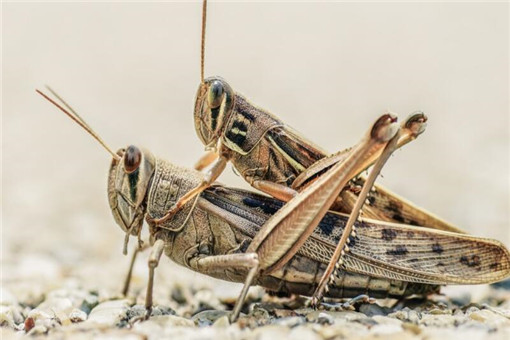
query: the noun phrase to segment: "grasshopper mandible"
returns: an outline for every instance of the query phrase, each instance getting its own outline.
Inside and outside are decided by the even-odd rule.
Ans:
[[[94,137],[112,156],[108,179],[109,204],[116,222],[126,234],[125,250],[130,235],[140,237],[144,219],[148,222],[152,250],[148,260],[149,274],[146,298],[146,318],[151,314],[154,273],[163,253],[182,266],[217,278],[246,283],[230,317],[233,322],[239,315],[249,286],[253,283],[274,291],[310,296],[317,288],[336,247],[343,235],[349,235],[350,250],[343,255],[342,272],[335,271],[325,296],[336,298],[351,297],[367,293],[374,297],[403,297],[416,294],[425,295],[437,292],[441,284],[475,284],[499,281],[510,274],[510,253],[500,242],[461,234],[366,219],[362,222],[355,222],[355,217],[327,211],[330,202],[336,198],[359,164],[377,152],[387,156],[396,145],[400,130],[393,115],[385,115],[380,117],[346,159],[339,163],[287,203],[253,193],[217,185],[207,188],[161,224],[152,222],[165,215],[169,208],[195,188],[206,177],[201,172],[180,167],[154,156],[148,151],[132,146],[114,152],[66,102],[50,90],[63,105],[41,92],[36,91],[55,105]],[[366,181],[372,184],[378,171],[387,157],[381,157]],[[356,234],[346,233],[350,223],[356,225]],[[131,269],[125,283],[125,293],[129,284]],[[138,251],[134,251],[131,267],[132,266]]]

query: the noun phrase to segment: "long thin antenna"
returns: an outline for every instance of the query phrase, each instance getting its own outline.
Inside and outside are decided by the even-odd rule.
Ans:
[[[62,106],[54,100],[39,90],[37,88],[36,91],[38,93],[58,108],[79,125],[85,130],[105,148],[112,156],[116,161],[120,161],[121,158],[109,148],[106,144],[89,126],[81,117],[74,112],[74,110],[70,109],[75,114],[73,114],[68,111]],[[65,104],[63,105],[69,107],[69,105],[64,102],[58,95],[54,95]],[[55,94],[51,89],[50,91]]]
[[[78,113],[55,91],[49,86],[45,84],[45,88],[55,97],[75,116],[85,125],[91,130],[92,130],[90,127]]]
[[[201,82],[203,85],[204,81],[204,74],[205,54],[205,42],[206,22],[207,4],[207,0],[203,0],[202,13],[202,19],[201,50]]]

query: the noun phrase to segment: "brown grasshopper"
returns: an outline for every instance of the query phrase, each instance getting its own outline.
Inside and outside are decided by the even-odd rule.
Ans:
[[[72,108],[57,96],[62,105],[41,92],[37,91],[90,133],[112,156],[108,179],[109,204],[116,222],[126,234],[126,245],[130,235],[140,237],[144,218],[148,223],[152,248],[149,258],[149,276],[146,298],[147,318],[151,313],[154,272],[163,253],[182,266],[217,278],[246,283],[233,310],[231,320],[235,320],[240,312],[250,284],[257,284],[277,292],[293,293],[309,296],[317,289],[338,244],[345,235],[349,236],[350,249],[343,254],[340,271],[335,271],[325,296],[336,298],[351,297],[367,293],[374,297],[403,297],[416,294],[427,295],[438,291],[440,284],[477,284],[498,281],[510,275],[510,253],[500,242],[461,234],[367,219],[356,223],[357,214],[346,215],[326,210],[359,166],[376,153],[382,153],[368,178],[358,201],[362,200],[388,156],[396,146],[402,129],[396,124],[396,117],[386,114],[379,118],[347,157],[285,204],[276,199],[218,185],[210,186],[185,205],[171,217],[160,223],[153,222],[162,218],[168,210],[204,180],[205,175],[198,171],[179,167],[134,146],[114,152],[106,144]],[[355,224],[357,233],[348,232]],[[130,273],[126,281],[125,293],[129,284]]]
[[[206,10],[207,1],[203,0],[203,7],[201,50],[201,81],[196,98],[194,112],[195,129],[199,138],[209,151],[197,163],[195,167],[199,171],[211,165],[204,182],[174,207],[176,211],[180,205],[211,184],[221,173],[230,160],[237,172],[253,187],[281,200],[288,201],[307,186],[329,170],[335,164],[344,160],[350,154],[352,147],[331,155],[308,140],[274,115],[252,104],[242,95],[234,91],[226,81],[219,77],[204,78]],[[371,195],[363,211],[363,216],[386,221],[408,224],[455,232],[463,231],[376,184],[376,190]],[[338,212],[350,213],[360,189],[364,182],[364,178],[354,178],[340,195],[333,208]],[[401,147],[414,139],[425,130],[427,118],[422,112],[415,112],[407,119],[410,125],[419,121],[420,130],[408,130],[399,137],[397,147]],[[374,163],[379,155],[375,153],[355,170],[356,174],[361,173]]]
[[[203,0],[201,52],[201,81],[196,98],[194,112],[195,129],[201,141],[210,151],[200,159],[195,167],[198,171],[210,165],[202,182],[185,195],[161,218],[151,221],[156,224],[166,222],[183,206],[215,181],[226,167],[227,162],[231,161],[238,173],[255,188],[283,201],[289,201],[331,170],[336,164],[344,162],[355,150],[350,148],[331,155],[309,141],[272,114],[252,104],[242,95],[234,91],[226,81],[219,77],[204,78],[206,7],[207,1]],[[363,209],[363,217],[376,219],[382,221],[401,223],[459,233],[465,233],[459,229],[380,186],[376,185],[372,193],[362,195],[368,198]],[[334,211],[356,215],[366,200],[357,200],[365,181],[364,177],[356,177],[377,161],[383,148],[355,166],[350,178],[334,201],[328,207]],[[407,120],[407,125],[395,142],[395,148],[401,147],[414,139],[424,131],[427,118],[422,112],[415,112]],[[335,264],[340,257],[348,236],[347,233],[340,242],[326,274],[331,274]],[[325,275],[315,295],[314,304],[319,301],[327,284]]]

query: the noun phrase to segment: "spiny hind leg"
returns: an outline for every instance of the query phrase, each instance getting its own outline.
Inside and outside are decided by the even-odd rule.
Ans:
[[[367,203],[363,210],[363,217],[385,221],[394,222],[459,233],[464,233],[466,232],[443,220],[437,216],[421,208],[380,186],[375,185],[368,197]],[[406,121],[402,128],[404,134],[399,139],[397,146],[399,148],[413,140],[425,130],[427,118],[423,113],[418,112],[411,115]],[[349,213],[352,209],[355,203],[359,190],[366,180],[362,175],[352,182],[351,189],[342,191],[340,197],[335,204],[335,210],[342,212]]]
[[[391,155],[398,147],[398,141],[401,140],[403,134],[407,134],[410,131],[423,131],[422,125],[425,124],[426,119],[420,118],[419,119],[415,116],[411,116],[402,124],[397,134],[391,139],[382,152],[376,162],[362,189],[350,214],[342,235],[328,266],[323,274],[313,295],[311,303],[312,307],[317,307],[324,295],[328,290],[328,286],[333,279],[335,272],[339,270],[343,262],[342,258],[345,253],[349,251],[349,247],[347,245],[347,241],[350,236],[355,236],[354,223],[358,218],[361,210],[376,179],[384,165]]]
[[[344,160],[348,156],[352,149],[353,148],[348,148],[348,149],[338,152],[319,160],[305,170],[296,178],[292,184],[292,188],[301,191],[307,186],[320,177],[321,173],[328,171],[333,165]],[[419,111],[410,114],[401,126],[401,133],[397,142],[396,148],[400,148],[411,141],[417,138],[420,134],[424,132],[426,127],[427,117],[424,113]],[[355,169],[353,173],[360,174],[376,162],[380,155],[380,151],[379,153],[375,153],[368,158]],[[347,211],[348,214],[352,209],[351,205]]]

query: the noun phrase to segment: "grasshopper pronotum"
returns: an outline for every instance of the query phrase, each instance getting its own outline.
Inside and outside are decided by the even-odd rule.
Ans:
[[[382,149],[382,155],[388,156],[398,140],[400,130],[393,115],[382,115],[346,159],[336,164],[326,173],[287,203],[253,193],[217,185],[209,187],[183,206],[173,215],[160,223],[153,222],[162,218],[168,210],[204,180],[204,176],[201,172],[176,166],[134,146],[114,152],[59,96],[62,105],[38,91],[92,135],[112,156],[108,179],[109,202],[115,221],[126,234],[126,244],[130,235],[140,237],[144,219],[148,222],[152,249],[149,258],[149,276],[146,298],[147,318],[151,313],[154,272],[163,253],[179,264],[196,271],[221,279],[246,283],[230,319],[235,320],[240,313],[248,287],[253,283],[275,291],[311,296],[316,289],[342,235],[348,235],[350,250],[343,255],[342,272],[335,271],[325,295],[333,298],[350,297],[368,293],[373,297],[403,297],[415,294],[424,295],[436,292],[441,284],[477,284],[498,281],[510,275],[510,253],[500,242],[461,234],[367,219],[357,223],[353,213],[348,220],[346,215],[326,211],[329,205],[336,197],[357,167]],[[381,157],[366,182],[371,183],[385,160]],[[348,233],[344,230],[355,221],[356,233]],[[125,292],[129,283],[128,275]]]

